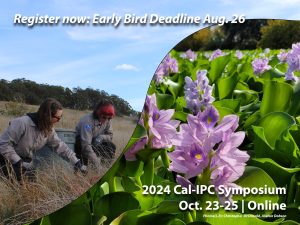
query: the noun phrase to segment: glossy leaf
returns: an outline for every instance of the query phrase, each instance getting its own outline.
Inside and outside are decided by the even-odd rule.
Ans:
[[[211,67],[209,72],[208,75],[210,82],[213,83],[219,78],[220,78],[226,66],[230,59],[230,54],[224,56],[222,56],[215,59],[211,62]]]
[[[236,182],[239,186],[243,187],[256,188],[263,188],[266,186],[269,188],[276,188],[276,185],[271,177],[263,170],[257,167],[247,166],[245,171],[242,177]],[[270,201],[274,203],[277,203],[279,199],[278,195],[273,194],[269,194],[261,195],[257,194],[253,195],[254,194],[250,194],[245,197],[244,197],[237,195],[233,196],[233,199],[238,200],[242,200],[242,198],[245,202],[254,201],[257,203],[263,203],[266,201]],[[248,213],[252,213],[254,214],[257,212],[249,210]],[[245,211],[247,214],[247,208],[245,204]],[[271,211],[268,212],[271,213]]]
[[[280,165],[273,160],[269,158],[253,158],[247,163],[250,165],[258,167],[262,169],[270,175],[276,184],[278,186],[282,187],[286,185],[290,180],[293,175],[294,174],[300,171],[300,168],[287,168]]]
[[[275,81],[267,81],[264,83],[263,96],[260,111],[262,115],[266,115],[268,113],[277,111],[281,111],[285,112],[289,109],[293,94],[293,90],[292,86],[286,83]]]
[[[126,211],[139,208],[139,203],[132,195],[132,194],[125,192],[115,192],[104,196],[94,202],[94,214],[100,217],[103,216],[107,216],[107,220],[105,224],[108,224],[122,213]]]

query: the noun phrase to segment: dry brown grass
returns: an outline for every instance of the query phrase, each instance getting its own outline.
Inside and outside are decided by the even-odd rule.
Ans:
[[[43,163],[42,167],[37,170],[37,182],[33,183],[26,182],[22,185],[9,181],[5,178],[0,176],[0,224],[11,225],[18,225],[50,213],[69,203],[87,190],[108,170],[111,165],[106,163],[99,171],[89,170],[87,177],[80,174],[74,174],[73,168],[63,160],[57,158],[50,163]],[[131,118],[123,117],[118,117],[113,120],[114,140],[113,140],[117,147],[116,158],[120,154],[127,143],[131,135],[136,124]],[[78,111],[65,109],[63,113],[63,118],[56,127],[63,128],[74,129],[81,116],[85,115],[89,111]],[[13,117],[2,113],[0,116],[0,134],[7,127],[9,122]],[[26,105],[27,111],[30,112],[36,111],[37,106],[32,106]],[[5,111],[5,106],[6,102],[0,102],[0,113]]]

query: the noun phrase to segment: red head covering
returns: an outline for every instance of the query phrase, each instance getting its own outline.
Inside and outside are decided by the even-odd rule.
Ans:
[[[102,106],[100,109],[100,113],[104,115],[113,116],[111,117],[115,116],[115,110],[113,105],[105,105],[107,106]]]

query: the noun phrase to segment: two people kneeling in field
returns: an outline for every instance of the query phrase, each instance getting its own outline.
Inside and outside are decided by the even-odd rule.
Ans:
[[[9,125],[0,137],[0,173],[10,179],[14,177],[20,182],[24,179],[31,181],[36,181],[36,169],[33,163],[33,157],[36,152],[47,146],[59,155],[70,162],[73,166],[75,172],[87,173],[87,166],[89,162],[97,168],[101,166],[101,162],[99,152],[90,153],[90,151],[96,149],[92,146],[110,146],[104,149],[112,150],[108,155],[110,161],[114,156],[115,146],[112,142],[112,137],[111,120],[115,114],[113,105],[110,102],[104,101],[95,108],[93,115],[93,123],[89,123],[86,119],[91,115],[84,116],[79,122],[76,128],[77,134],[76,153],[67,146],[57,135],[53,126],[59,122],[62,117],[62,104],[55,99],[48,97],[40,106],[36,113],[29,113],[23,116],[16,118],[9,122]]]

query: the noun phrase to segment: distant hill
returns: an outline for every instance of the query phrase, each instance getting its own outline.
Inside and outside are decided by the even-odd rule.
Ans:
[[[112,101],[116,109],[117,115],[136,116],[137,112],[133,110],[129,103],[123,99],[116,95],[112,94],[111,95],[106,92],[102,90],[95,89],[89,88],[83,89],[79,87],[71,89],[60,86],[44,84],[39,84],[33,81],[27,80],[22,78],[9,81],[2,79],[0,81],[0,101],[11,101],[20,102],[33,105],[39,105],[45,98],[50,97],[56,98],[58,100],[62,103],[64,107],[72,109],[81,110],[89,110],[93,109],[94,105],[100,100],[104,98],[108,99]]]

